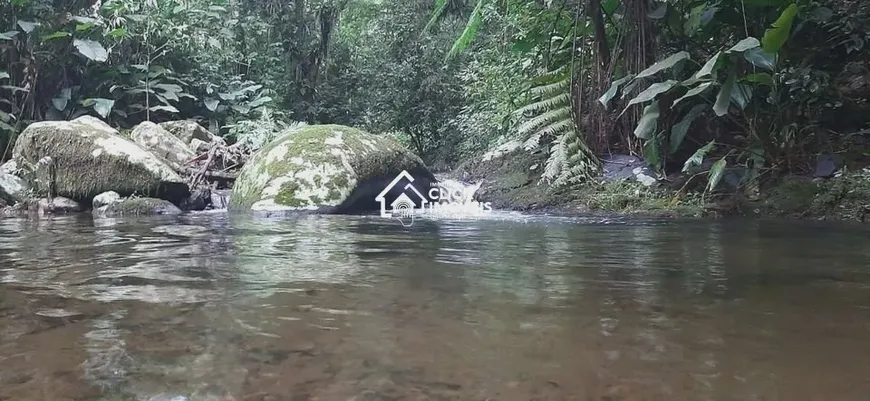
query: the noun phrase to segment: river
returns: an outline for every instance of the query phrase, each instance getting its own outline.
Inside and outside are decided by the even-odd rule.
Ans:
[[[264,218],[211,213],[162,218],[94,221],[88,217],[0,220],[0,400],[247,400],[510,400],[868,400],[870,391],[870,226],[809,222],[636,220],[534,217],[494,212],[489,218],[472,220],[420,219],[408,227],[376,216],[301,216],[290,218]]]

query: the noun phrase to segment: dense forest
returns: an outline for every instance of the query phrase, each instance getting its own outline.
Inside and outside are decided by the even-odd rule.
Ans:
[[[17,134],[33,121],[70,119],[87,114],[98,116],[124,131],[143,121],[194,120],[228,140],[262,145],[289,124],[337,123],[396,137],[434,168],[445,168],[511,140],[520,142],[525,151],[546,157],[541,179],[556,186],[577,184],[599,173],[602,156],[617,153],[641,155],[659,174],[682,172],[706,178],[706,187],[714,189],[728,167],[744,169],[740,187],[753,192],[765,176],[812,172],[820,154],[862,161],[870,128],[870,3],[860,0],[248,0],[5,0],[0,5],[0,131],[6,159]]]

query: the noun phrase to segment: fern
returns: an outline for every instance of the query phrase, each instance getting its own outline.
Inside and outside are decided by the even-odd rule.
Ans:
[[[557,186],[579,183],[595,176],[600,166],[597,158],[585,144],[583,137],[575,123],[571,93],[571,74],[563,67],[543,74],[537,77],[529,91],[534,101],[518,109],[514,113],[527,118],[517,127],[517,135],[524,141],[523,148],[528,151],[533,151],[539,148],[545,139],[551,139],[550,155],[547,161],[541,180]]]

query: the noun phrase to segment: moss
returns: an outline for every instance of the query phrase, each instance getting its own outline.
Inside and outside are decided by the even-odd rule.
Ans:
[[[358,183],[373,177],[396,174],[403,169],[411,169],[425,167],[420,159],[390,138],[371,135],[354,128],[337,125],[312,125],[286,132],[257,152],[247,164],[238,178],[231,197],[234,209],[245,209],[262,200],[270,199],[278,205],[293,207],[324,206],[335,206],[342,202],[352,191]],[[277,197],[271,195],[275,190],[269,188],[280,178],[292,180],[297,186],[292,193],[279,189]]]
[[[275,197],[276,203],[296,207],[305,205],[303,201],[296,198],[296,193],[299,189],[298,183],[294,182],[286,182],[281,185],[279,192]]]
[[[119,202],[108,205],[94,211],[95,214],[105,217],[133,216],[148,215],[171,214],[178,214],[182,211],[171,203],[165,200],[150,198],[137,197],[135,198],[126,198]]]
[[[136,193],[158,196],[162,195],[161,182],[168,181],[183,185],[180,177],[161,161],[127,140],[112,134],[87,125],[73,122],[46,122],[32,124],[18,137],[12,156],[17,160],[34,165],[45,156],[51,156],[56,165],[55,183],[58,194],[79,201],[87,201],[97,194],[112,190],[122,195],[129,195]],[[125,152],[130,151],[141,151],[141,160],[132,161]],[[107,150],[103,143],[121,146],[118,149]]]

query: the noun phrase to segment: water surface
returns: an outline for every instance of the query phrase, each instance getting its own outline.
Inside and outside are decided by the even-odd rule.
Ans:
[[[85,217],[0,221],[0,400],[802,400],[870,400],[870,228],[855,225],[810,223],[595,220],[498,215],[486,220],[417,220],[410,228],[379,217],[314,216],[280,219],[206,214],[159,219],[94,221]]]

